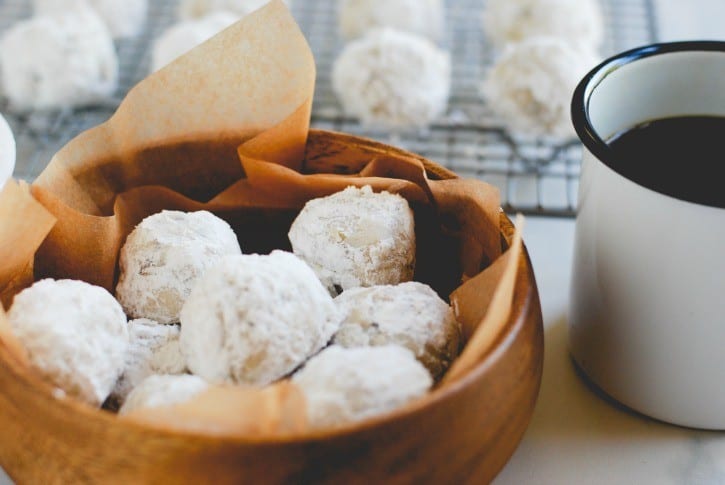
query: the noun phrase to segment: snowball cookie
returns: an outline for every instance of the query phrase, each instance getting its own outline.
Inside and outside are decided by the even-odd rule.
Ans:
[[[149,408],[175,405],[188,401],[208,389],[209,385],[201,378],[191,375],[151,375],[143,380],[128,396],[124,404],[119,410],[119,414],[123,415],[142,408]]]
[[[0,112],[0,190],[4,186],[7,181],[12,175],[14,171],[16,159],[16,145],[13,132],[3,115]]]
[[[348,43],[334,62],[332,77],[333,88],[346,113],[359,119],[363,123],[369,125],[377,124],[392,127],[425,126],[446,110],[450,88],[451,66],[449,54],[435,46],[432,42],[416,35],[387,28],[371,30],[365,36]]]
[[[148,376],[156,374],[183,374],[186,369],[186,364],[180,349],[179,340],[179,327],[175,325],[161,325],[150,319],[136,319],[128,323],[130,339],[129,349],[126,354],[124,370],[111,393],[111,398],[117,402],[122,403],[133,389]]]
[[[308,361],[304,367],[293,376],[293,380],[302,390],[307,400],[310,426],[318,428],[334,426],[361,420],[391,411],[426,393],[432,385],[432,378],[423,365],[419,363],[408,349],[395,345],[375,347],[343,348],[333,344]]]
[[[341,0],[339,8],[339,20],[341,33],[348,40],[362,36],[368,31],[377,27],[390,27],[422,36],[438,42],[443,35],[445,23],[445,8],[442,0]]]
[[[118,83],[118,59],[110,33],[100,18],[90,8],[79,8],[66,13],[44,16],[38,16],[19,22],[5,32],[0,42],[0,57],[2,90],[15,110],[32,110],[55,109],[89,105],[113,94]]]
[[[202,18],[178,22],[170,27],[154,40],[152,48],[151,70],[156,71],[173,61],[190,50],[204,42],[237,21],[238,17],[230,12],[220,11],[206,15]]]
[[[288,374],[328,343],[339,327],[340,317],[333,300],[308,266],[292,253],[274,250],[270,255],[250,255],[226,257],[211,269],[198,281],[181,312],[181,347],[191,372],[215,383],[228,382],[264,386]]]
[[[266,5],[270,0],[182,0],[178,8],[178,16],[182,19],[197,19],[205,16],[210,13],[217,11],[226,11],[235,14],[237,18],[241,18],[254,11]],[[291,0],[285,0],[284,3],[290,6]]]
[[[484,33],[497,47],[502,47],[511,42],[516,42],[532,36],[557,36],[563,38],[568,43],[593,50],[599,49],[604,35],[604,22],[598,0],[486,0],[483,18]]]
[[[428,285],[417,282],[408,282],[393,286],[387,285],[368,288],[355,288],[346,291],[336,298],[335,302],[343,316],[342,324],[334,338],[334,343],[346,347],[374,346],[396,344],[408,348],[430,372],[434,378],[441,377],[458,353],[461,340],[461,329],[450,306]]]
[[[16,295],[7,317],[14,333],[27,350],[32,364],[47,380],[70,395],[94,406],[99,406],[110,393],[123,370],[125,356],[129,343],[129,337],[126,318],[121,307],[111,294],[104,289],[81,281],[43,279]]]
[[[242,253],[235,234],[229,225],[223,220],[206,211],[199,211],[189,213],[166,210],[143,219],[130,234],[120,252],[120,275],[115,295],[128,315],[133,318],[149,318],[162,324],[179,323],[179,313],[196,280],[222,256]]]
[[[482,94],[491,108],[509,127],[512,131],[534,135],[574,136],[574,132],[570,118],[570,104],[574,89],[585,74],[598,63],[598,59],[591,51],[579,49],[558,38],[550,37],[531,37],[519,43],[509,45],[491,67],[482,86]]]
[[[43,15],[72,10],[80,5],[92,8],[103,20],[114,38],[123,38],[137,35],[145,24],[148,10],[148,0],[33,0],[34,11],[36,15]]]
[[[294,221],[288,234],[294,253],[309,264],[330,293],[334,295],[351,288],[398,283],[411,280],[414,274],[416,249],[413,212],[404,198],[399,195],[386,192],[374,193],[369,185],[359,189],[352,186],[330,196],[309,200]]]

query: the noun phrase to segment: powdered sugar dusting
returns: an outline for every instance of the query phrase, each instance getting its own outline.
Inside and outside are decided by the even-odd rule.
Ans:
[[[484,35],[499,47],[531,37],[546,36],[560,37],[570,45],[592,50],[599,48],[604,36],[604,21],[598,0],[486,0],[483,21]]]
[[[104,23],[94,11],[87,7],[45,15],[36,16],[19,22],[3,33],[0,43],[0,55],[2,90],[9,99],[13,110],[34,110],[57,109],[88,105],[112,95],[118,85],[118,59],[110,33]]]
[[[339,14],[340,30],[347,39],[353,39],[376,27],[389,27],[423,36],[435,41],[440,40],[444,32],[445,20],[445,13],[443,0],[341,0],[339,8]]]
[[[227,255],[242,254],[235,234],[226,222],[206,211],[187,213],[176,211],[162,211],[143,220],[127,238],[120,255],[120,276],[115,295],[129,316],[133,318],[148,318],[164,324],[179,322],[179,313],[196,280],[221,257]]]
[[[574,132],[569,113],[572,93],[579,81],[597,62],[597,56],[591,51],[573,46],[561,39],[552,37],[531,37],[521,42],[507,46],[489,71],[482,87],[482,93],[493,110],[497,112],[514,132],[541,135],[573,136]]]
[[[154,321],[147,319],[137,319],[129,322],[130,345],[126,355],[124,372],[117,382],[111,396],[117,402],[122,403],[130,392],[143,380],[147,377],[154,374],[180,374],[185,372],[186,364],[179,346],[179,327],[175,325],[161,325]]]
[[[374,193],[369,185],[362,188],[350,187],[331,196],[310,200],[292,224],[289,235],[294,253],[308,263],[328,290],[334,295],[349,288],[382,284],[395,284],[412,279],[415,265],[415,237],[413,213],[405,199],[399,195],[386,192]]]
[[[369,288],[357,288],[346,291],[335,299],[335,303],[344,315],[342,326],[334,338],[334,343],[346,347],[375,346],[391,344],[398,344],[411,350],[419,361],[429,370],[434,378],[440,377],[458,354],[461,337],[461,328],[448,304],[444,301],[427,285],[417,282],[408,282],[393,286],[388,285]]]
[[[181,312],[181,347],[191,371],[211,382],[226,382],[257,385],[265,385],[288,374],[326,345],[339,326],[339,314],[332,299],[308,266],[293,254],[274,250],[269,256],[257,255],[231,256],[223,259],[200,279]]]
[[[393,345],[376,347],[344,348],[333,345],[314,357],[298,372],[293,376],[293,381],[301,387],[307,399],[310,425],[318,428],[339,425],[364,419],[391,411],[424,394],[430,389],[432,382],[430,374],[415,358],[408,349]]]
[[[209,385],[201,378],[191,375],[152,375],[143,380],[129,395],[126,401],[119,411],[121,415],[143,408],[169,406],[186,402],[207,389]]]
[[[424,126],[445,112],[450,90],[451,62],[449,54],[425,38],[409,33],[386,28],[370,30],[365,36],[349,42],[334,63],[332,76],[333,88],[347,114],[358,117],[363,124],[376,124],[398,127]]]
[[[126,319],[121,307],[111,294],[104,289],[81,281],[43,279],[17,294],[8,313],[8,317],[14,333],[26,348],[33,366],[47,379],[69,395],[98,407],[110,393],[124,366],[124,360],[129,341]]]

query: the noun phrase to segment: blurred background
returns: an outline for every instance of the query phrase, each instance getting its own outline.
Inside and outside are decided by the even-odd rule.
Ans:
[[[575,215],[580,152],[579,142],[573,137],[550,137],[510,131],[482,97],[480,91],[481,82],[496,59],[497,50],[486,38],[481,19],[486,0],[445,0],[445,31],[437,44],[451,55],[451,92],[445,112],[424,127],[391,130],[383,126],[363,125],[356,117],[344,114],[331,82],[332,65],[346,44],[339,30],[338,15],[341,1],[333,0],[294,0],[291,6],[292,12],[308,39],[316,59],[318,73],[312,119],[312,127],[360,134],[416,152],[453,170],[463,176],[483,178],[501,189],[505,211],[570,217]],[[149,74],[153,41],[178,21],[178,0],[149,0],[147,19],[136,35],[113,40],[119,59],[119,84],[113,96],[89,107],[39,112],[16,113],[5,99],[0,102],[0,111],[9,122],[17,142],[17,160],[14,177],[31,181],[42,170],[55,152],[76,134],[106,120],[129,89]],[[657,37],[655,0],[599,0],[604,21],[604,40],[599,55],[603,58],[622,50],[654,41]],[[0,0],[0,34],[33,15],[31,0]]]

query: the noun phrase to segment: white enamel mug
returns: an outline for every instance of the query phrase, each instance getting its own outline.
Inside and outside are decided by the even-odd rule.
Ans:
[[[569,319],[569,349],[578,366],[603,391],[630,408],[657,419],[684,426],[709,429],[725,429],[725,209],[680,200],[643,187],[612,170],[606,163],[610,154],[604,140],[646,121],[685,115],[725,116],[725,42],[703,41],[651,45],[625,52],[605,61],[586,76],[575,91],[572,104],[572,119],[584,147],[579,193]],[[687,171],[687,160],[683,160],[683,174]]]

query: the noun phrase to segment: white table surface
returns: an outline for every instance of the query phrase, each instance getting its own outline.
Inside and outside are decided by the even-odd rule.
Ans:
[[[688,429],[657,422],[623,409],[597,393],[576,373],[569,356],[567,346],[567,326],[568,298],[575,220],[529,217],[526,222],[524,239],[531,256],[541,298],[545,330],[545,356],[542,386],[531,423],[517,451],[495,481],[495,485],[546,484],[556,485],[579,484],[679,484],[696,485],[725,484],[725,432],[710,432]],[[657,0],[661,41],[696,39],[725,40],[725,0]]]
[[[524,239],[531,256],[540,292],[545,328],[545,351],[544,374],[540,393],[532,420],[523,439],[513,457],[495,480],[495,485],[549,484],[554,485],[581,484],[678,484],[696,485],[725,484],[725,432],[707,432],[687,429],[656,422],[623,409],[594,392],[576,373],[567,352],[567,320],[569,283],[575,220],[529,216],[526,222]],[[660,40],[711,39],[725,40],[725,0],[656,0],[660,29]],[[13,483],[0,471],[0,485]]]

